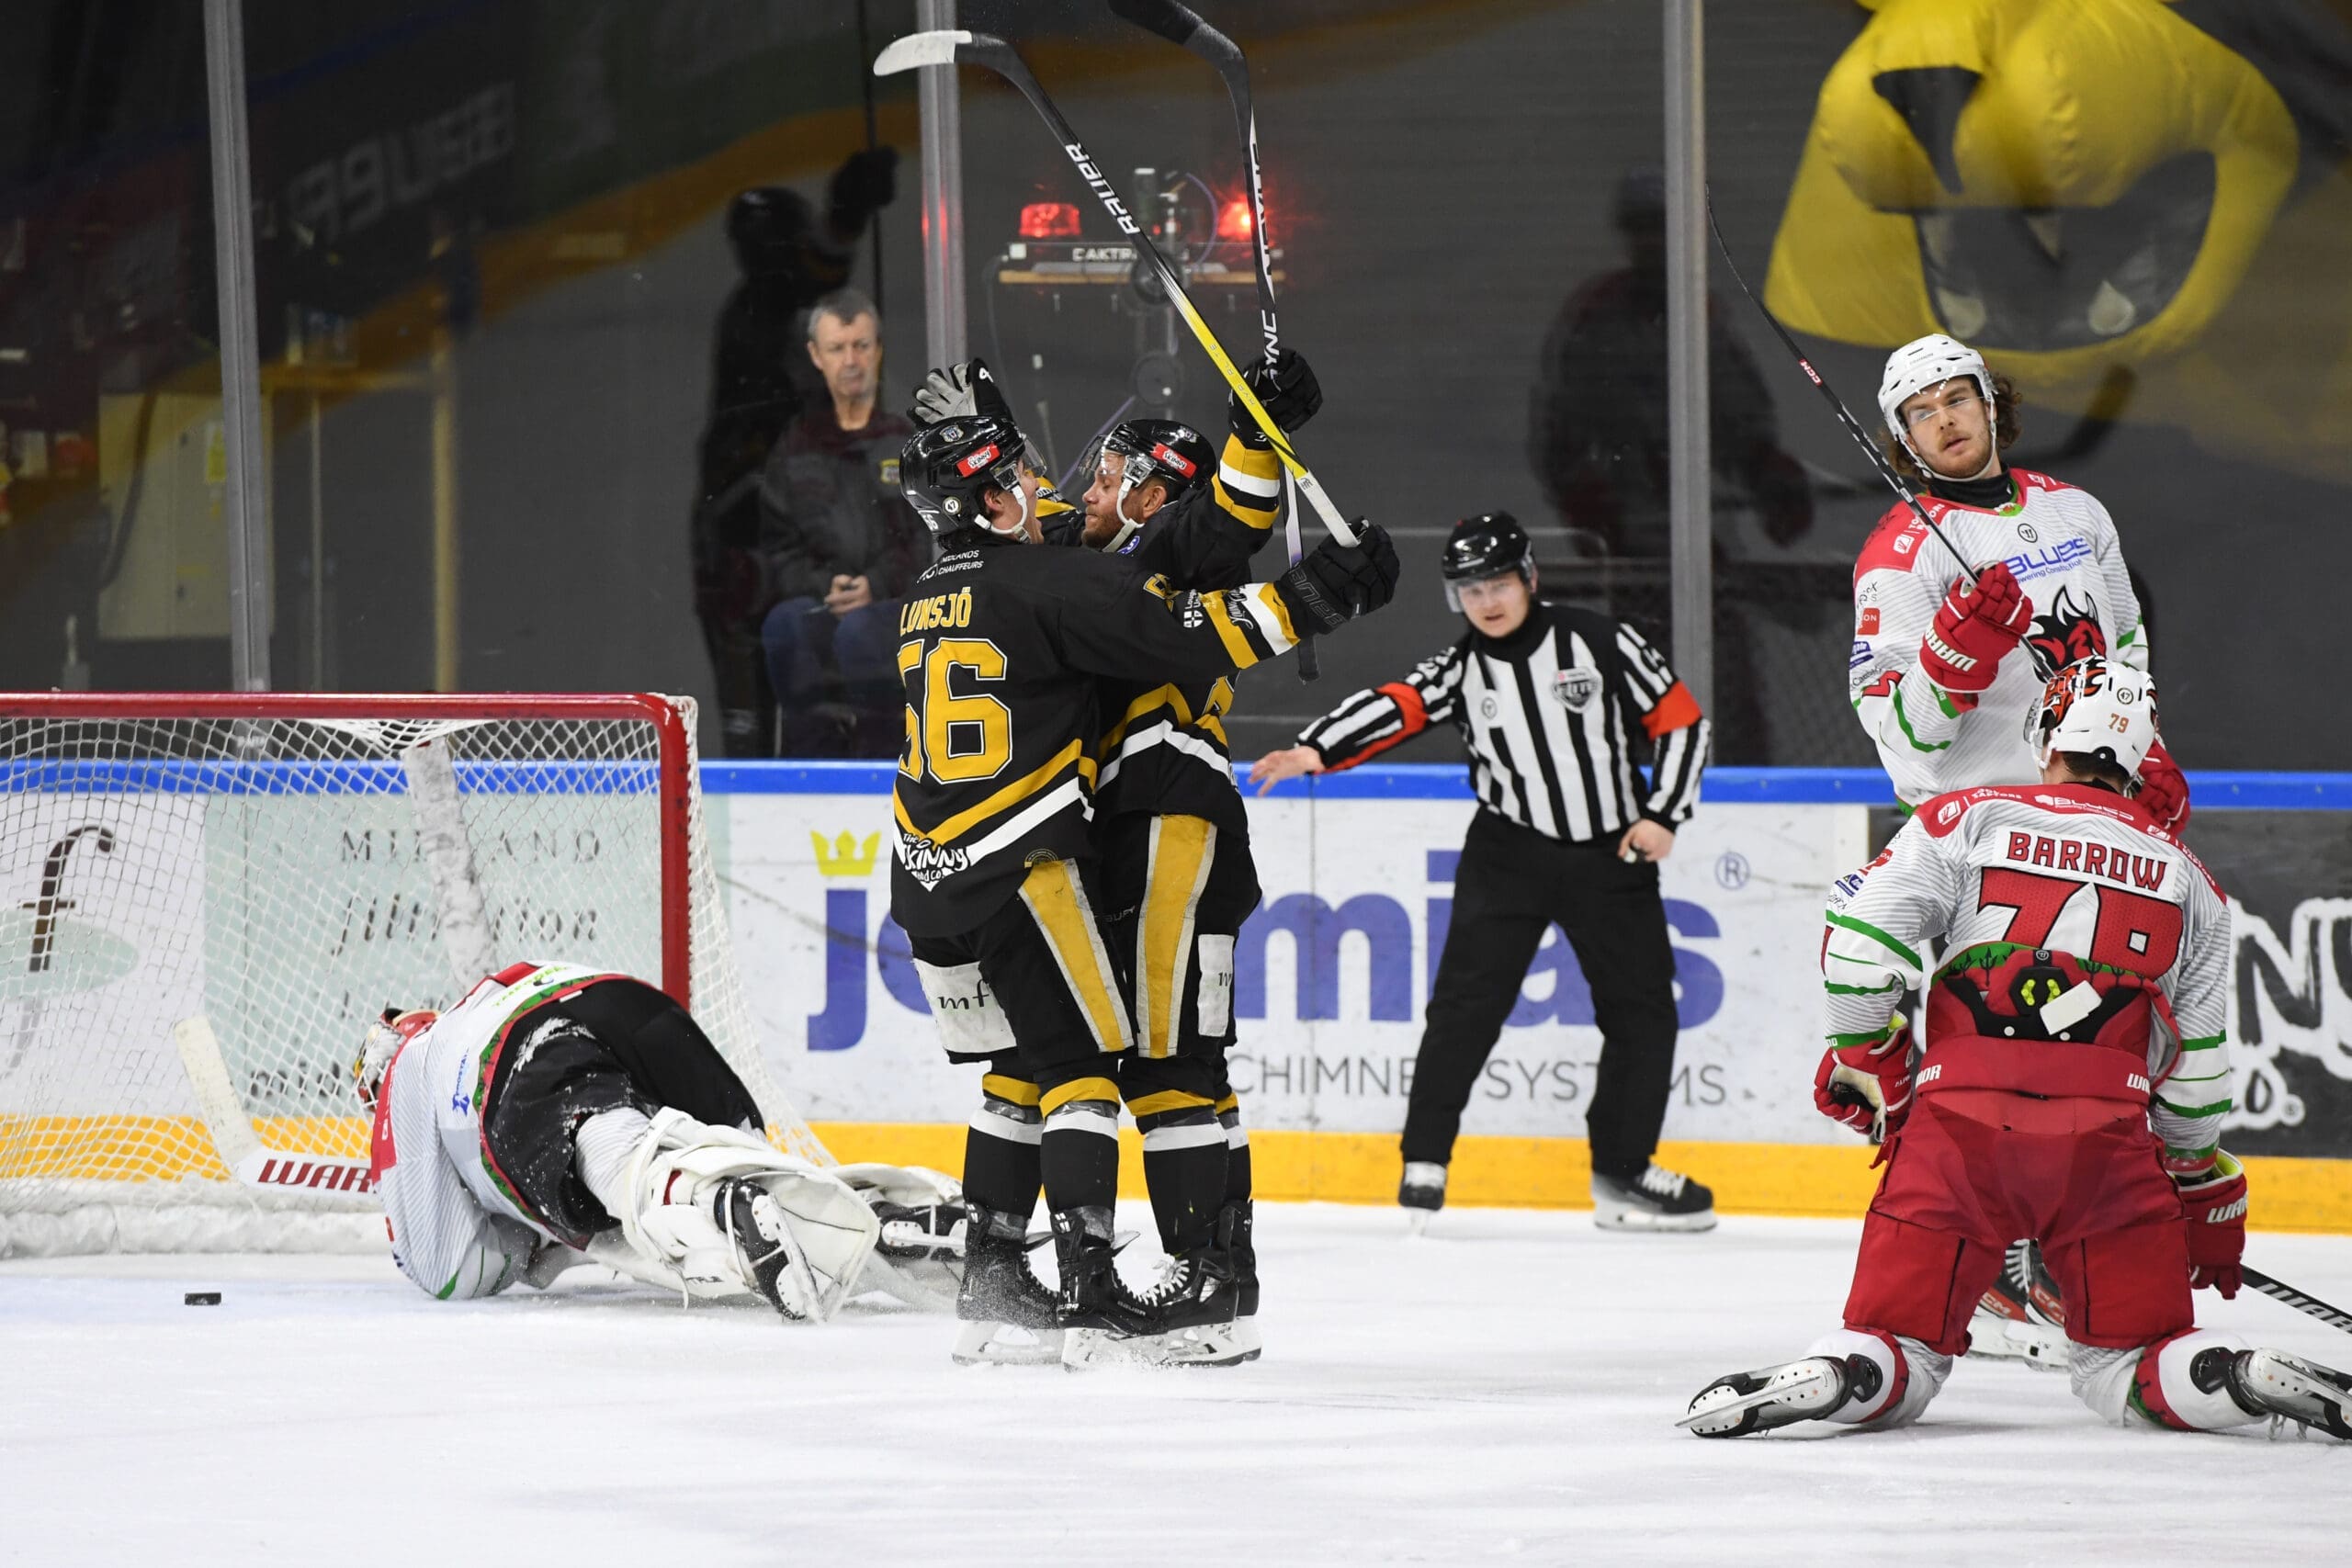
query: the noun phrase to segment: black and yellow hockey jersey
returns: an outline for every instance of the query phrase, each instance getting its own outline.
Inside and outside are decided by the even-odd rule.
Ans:
[[[1037,547],[966,529],[943,539],[944,557],[922,574],[902,608],[898,665],[907,695],[906,739],[894,792],[893,916],[912,935],[952,936],[977,927],[1012,896],[1031,859],[1084,857],[1102,719],[1097,687],[1102,677],[1148,678],[1212,684],[1296,644],[1290,611],[1271,583],[1257,582],[1213,592],[1175,592],[1139,573],[1130,562],[1082,550]]]
[[[1102,697],[1104,731],[1097,748],[1096,812],[1102,818],[1126,814],[1181,814],[1203,817],[1227,832],[1247,836],[1245,805],[1230,772],[1229,749],[1222,720],[1234,703],[1230,679],[1188,680],[1170,675],[1161,680],[1104,682]],[[1228,434],[1219,465],[1206,491],[1156,514],[1115,558],[1177,592],[1228,589],[1249,581],[1250,558],[1270,536],[1281,500],[1280,461],[1271,450],[1256,450]]]

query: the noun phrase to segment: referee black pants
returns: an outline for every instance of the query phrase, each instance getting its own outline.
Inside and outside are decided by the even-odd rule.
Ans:
[[[1673,963],[1656,864],[1626,864],[1615,855],[1616,836],[1584,843],[1563,843],[1481,808],[1468,831],[1456,874],[1451,925],[1427,1010],[1402,1141],[1404,1160],[1448,1163],[1464,1111],[1549,925],[1562,926],[1588,981],[1603,1039],[1594,1091],[1587,1111],[1592,1168],[1597,1174],[1625,1179],[1640,1174],[1654,1153],[1668,1098],[1678,1030]]]

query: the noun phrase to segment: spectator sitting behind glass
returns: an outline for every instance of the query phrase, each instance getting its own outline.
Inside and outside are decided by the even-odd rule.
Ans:
[[[760,480],[761,558],[775,602],[760,631],[770,680],[784,715],[781,750],[789,756],[894,757],[903,742],[902,697],[896,664],[898,602],[930,559],[929,534],[899,489],[898,454],[914,427],[902,416],[878,408],[881,351],[877,313],[864,295],[844,288],[818,301],[809,313],[807,351],[824,381],[830,400],[799,412],[776,442]]]
[[[1588,552],[1617,557],[1664,557],[1669,553],[1666,224],[1664,178],[1656,170],[1635,169],[1622,178],[1613,217],[1626,247],[1628,265],[1587,280],[1566,300],[1546,335],[1531,399],[1529,457],[1533,472],[1573,537]],[[1802,468],[1778,446],[1776,412],[1754,361],[1721,321],[1722,311],[1711,292],[1708,300],[1712,462],[1715,475],[1755,508],[1765,535],[1776,544],[1787,545],[1810,528],[1812,495]]]

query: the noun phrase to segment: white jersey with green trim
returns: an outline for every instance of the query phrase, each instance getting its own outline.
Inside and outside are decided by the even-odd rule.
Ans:
[[[555,1237],[528,1217],[503,1188],[483,1142],[480,1108],[510,1024],[518,1015],[610,973],[567,964],[519,964],[486,978],[394,1055],[379,1086],[373,1130],[372,1162],[396,1265],[420,1288],[442,1300],[492,1295],[521,1277],[536,1247]],[[514,1047],[527,1054],[533,1042],[525,1038]]]
[[[2012,468],[2014,502],[1996,511],[1921,496],[1920,502],[1955,549],[1977,569],[2005,559],[2032,603],[2033,625],[2023,645],[2003,660],[1993,685],[1971,711],[1958,711],[1919,670],[1919,647],[1948,592],[1962,580],[1961,565],[1906,505],[1889,509],[1860,552],[1854,572],[1855,628],[1849,662],[1849,697],[1901,800],[1913,807],[1936,795],[1977,785],[2027,783],[2040,773],[2024,736],[2026,718],[2051,673],[2077,658],[2098,652],[2140,671],[2148,669],[2147,636],[2113,523],[2105,508],[2087,492],[2036,472]]]
[[[2152,982],[2169,1003],[2170,1020],[2155,1019],[2147,1052],[2151,1120],[2175,1170],[2209,1163],[2233,1098],[2233,1075],[2225,1041],[2232,948],[2230,910],[2224,897],[2197,858],[2136,805],[2095,785],[1978,787],[1927,801],[1871,864],[1834,884],[1827,904],[1822,961],[1829,1041],[1839,1046],[1884,1037],[1904,994],[1922,983],[1922,955],[1929,941],[1955,958],[1937,974],[1941,987],[1957,966],[1990,948],[2048,949]]]

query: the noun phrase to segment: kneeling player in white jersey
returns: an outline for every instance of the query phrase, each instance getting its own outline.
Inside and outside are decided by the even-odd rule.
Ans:
[[[520,963],[481,980],[448,1012],[390,1011],[368,1030],[354,1072],[373,1117],[371,1164],[397,1265],[420,1288],[441,1300],[492,1296],[521,1279],[544,1283],[572,1263],[593,1261],[696,1299],[763,1299],[788,1318],[824,1320],[849,1293],[876,1287],[932,1305],[952,1299],[952,1280],[925,1280],[925,1266],[953,1251],[961,1196],[944,1176],[880,1167],[820,1168],[775,1149],[762,1136],[757,1103],[694,1020],[663,992],[639,980],[571,964]],[[866,1272],[887,1222],[897,1257]]]
[[[1939,333],[1906,344],[1888,356],[1879,394],[1890,462],[1925,485],[1921,503],[1944,537],[1939,543],[1907,505],[1892,507],[1867,541],[1855,569],[1855,631],[1849,694],[1896,792],[1906,807],[1965,786],[2031,783],[2037,767],[2025,739],[2026,717],[2056,668],[2093,654],[2143,671],[2149,668],[2148,633],[2111,518],[2090,493],[2033,471],[2005,468],[2002,454],[2021,428],[2015,389],[1973,349]],[[2019,1241],[1984,1300],[1974,1332],[1974,1352],[2056,1367],[2064,1361],[2064,1303],[2037,1251]],[[2161,825],[2177,831],[2188,818],[2188,784],[2159,740],[2141,769],[2134,797]],[[1974,584],[1962,572],[1955,549],[1979,570]]]
[[[2066,665],[2047,684],[2031,728],[2041,784],[1967,789],[1927,801],[1875,861],[1832,889],[1823,953],[1830,1040],[1815,1081],[1823,1112],[1859,1128],[1882,1127],[1887,1169],[1866,1218],[1843,1328],[1822,1337],[1801,1360],[1720,1378],[1698,1393],[1681,1424],[1702,1437],[1734,1437],[1808,1419],[1890,1429],[1917,1420],[1969,1344],[1968,1318],[2014,1236],[2039,1239],[2068,1302],[2069,1369],[2075,1393],[2109,1421],[2210,1430],[2278,1416],[2352,1440],[2352,1376],[2194,1325],[2192,1288],[2239,1289],[2247,1204],[2244,1169],[2215,1140],[2232,1092],[2224,1026],[2232,947],[2228,905],[2197,860],[2126,795],[2155,736],[2154,686],[2141,672],[2093,658]],[[1915,1073],[1896,1000],[1928,979],[1928,1046]],[[1924,977],[1917,953],[1929,939],[1945,938],[1951,957]]]

